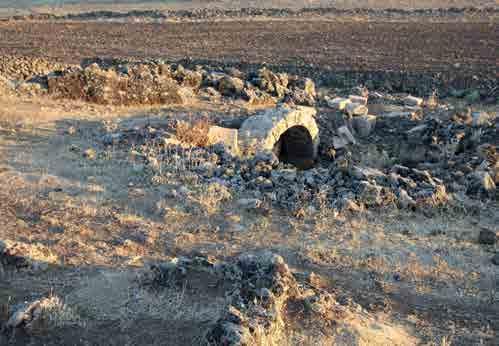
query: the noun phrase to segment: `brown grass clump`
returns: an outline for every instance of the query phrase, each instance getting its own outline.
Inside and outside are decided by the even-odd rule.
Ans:
[[[178,121],[176,125],[176,136],[179,141],[190,144],[197,146],[204,147],[208,145],[208,133],[210,125],[206,119],[202,119],[192,123],[185,121]]]

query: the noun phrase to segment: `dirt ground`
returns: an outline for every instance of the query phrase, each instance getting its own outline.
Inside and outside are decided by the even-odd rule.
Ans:
[[[412,8],[433,8],[492,7],[498,5],[492,0],[402,0],[397,1],[381,0],[309,0],[305,1],[287,0],[253,0],[245,1],[225,0],[205,1],[201,0],[163,1],[138,1],[124,0],[118,1],[104,0],[94,1],[90,4],[74,2],[69,4],[62,2],[58,2],[47,5],[40,1],[24,1],[20,3],[14,0],[1,0],[0,5],[0,14],[2,9],[7,13],[51,12],[60,13],[73,13],[82,11],[97,10],[130,11],[134,10],[167,9],[179,10],[216,7],[236,9],[248,7],[263,8],[293,8],[316,7],[334,7],[343,9],[356,8],[399,8],[403,9]]]
[[[450,71],[456,74],[484,73],[493,76],[497,73],[497,52],[499,48],[499,27],[496,22],[484,23],[420,23],[346,22],[315,19],[311,20],[270,20],[152,24],[138,23],[68,22],[0,22],[0,54],[48,57],[69,63],[79,63],[82,58],[94,56],[109,57],[166,57],[170,59],[204,59],[217,64],[222,62],[265,63],[272,65],[293,65],[318,67],[325,71],[340,70],[381,71]]]
[[[125,128],[175,118],[180,115],[219,112],[212,105],[200,103],[184,108],[152,108],[118,109],[75,102],[9,98],[2,98],[3,124],[0,143],[2,188],[0,201],[1,237],[34,246],[38,251],[30,250],[30,258],[49,265],[35,275],[21,272],[10,274],[0,283],[0,299],[14,303],[50,295],[62,297],[71,309],[58,327],[39,331],[34,339],[18,335],[15,340],[19,345],[31,340],[32,344],[66,344],[78,338],[98,344],[107,343],[109,335],[113,335],[113,345],[160,344],[200,344],[205,330],[218,316],[224,297],[207,295],[194,287],[183,293],[168,291],[158,294],[137,288],[135,272],[149,261],[199,253],[225,259],[247,251],[271,250],[281,255],[297,272],[315,272],[323,281],[323,289],[359,304],[375,320],[395,328],[393,344],[457,345],[496,344],[499,321],[497,269],[490,263],[491,249],[475,243],[477,235],[482,228],[494,228],[499,222],[497,207],[465,213],[450,210],[428,217],[421,214],[395,210],[340,217],[326,213],[298,219],[276,210],[267,216],[239,211],[229,202],[219,202],[214,196],[201,194],[202,200],[169,199],[167,186],[153,184],[140,175],[125,153],[117,149],[92,162],[84,158],[74,148],[94,147],[99,128],[111,122]],[[308,335],[295,326],[297,344],[328,343],[319,335]],[[179,187],[185,184],[180,171],[172,183]],[[374,345],[377,339],[366,331],[364,341]],[[72,126],[77,129],[76,133],[67,130]],[[106,329],[105,335],[96,331]]]
[[[478,238],[482,229],[499,233],[499,207],[496,200],[466,200],[467,204],[437,208],[430,213],[394,208],[382,208],[342,214],[333,209],[307,209],[299,217],[279,207],[268,210],[243,210],[234,203],[242,197],[240,191],[214,191],[194,179],[191,170],[173,156],[168,164],[171,171],[154,174],[135,160],[136,147],[102,146],[103,136],[112,130],[134,131],[152,126],[166,129],[173,120],[219,119],[254,114],[256,107],[232,100],[212,101],[197,99],[181,106],[109,106],[6,91],[9,78],[0,79],[0,244],[14,242],[24,249],[24,256],[36,265],[0,272],[0,327],[20,304],[47,297],[56,299],[49,326],[8,335],[0,328],[0,345],[204,345],[206,332],[221,315],[230,297],[205,276],[190,277],[186,285],[177,289],[149,290],[140,285],[143,272],[151,263],[198,255],[229,262],[241,254],[269,251],[282,256],[302,285],[313,274],[313,289],[331,295],[348,308],[348,317],[325,324],[320,319],[304,322],[302,305],[285,307],[286,340],[279,342],[262,341],[260,345],[497,345],[499,341],[499,267],[490,261],[498,250],[498,244],[480,245]],[[466,75],[497,75],[499,32],[498,23],[394,23],[323,20],[263,20],[152,24],[138,23],[0,21],[0,54],[48,58],[57,62],[76,63],[87,57],[166,57],[170,59],[204,59],[218,65],[225,61],[279,66],[303,64],[326,70],[445,72]],[[487,104],[474,100],[473,109],[498,114],[498,103]],[[443,104],[461,107],[464,100],[442,99]],[[318,109],[320,116],[332,112],[321,105]],[[331,91],[318,88],[318,96]]]

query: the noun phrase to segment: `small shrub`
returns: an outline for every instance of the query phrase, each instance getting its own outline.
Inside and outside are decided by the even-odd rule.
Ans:
[[[208,142],[208,132],[210,125],[207,120],[199,120],[191,124],[186,121],[181,121],[177,122],[176,127],[176,138],[182,142],[202,147],[207,146]]]

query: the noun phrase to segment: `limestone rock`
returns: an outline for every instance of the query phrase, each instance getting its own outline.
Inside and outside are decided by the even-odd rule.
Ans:
[[[288,75],[284,73],[279,73],[277,74],[264,67],[258,71],[256,75],[251,81],[261,90],[277,97],[280,98],[284,97],[286,93],[288,85]]]
[[[404,104],[410,106],[421,106],[423,103],[423,99],[409,95],[403,99]]]
[[[496,253],[491,260],[491,261],[494,265],[499,266],[499,253]]]
[[[316,94],[315,83],[311,79],[307,78],[303,78],[296,76],[292,76],[294,77],[289,77],[288,92],[288,98],[294,103],[300,105],[312,106],[315,105]]]
[[[217,126],[211,126],[208,131],[207,138],[208,136],[208,144],[210,145],[223,144],[224,148],[234,155],[236,155],[239,153],[238,140],[238,130],[234,129]]]
[[[90,160],[94,160],[97,156],[97,155],[94,149],[90,148],[88,149],[86,149],[83,153],[83,157],[84,157]]]
[[[349,95],[348,99],[353,103],[361,104],[362,105],[366,106],[368,101],[368,98],[366,97],[355,95]]]
[[[346,105],[345,110],[346,113],[351,116],[364,116],[368,114],[368,108],[364,105],[357,103],[355,103],[351,102]]]
[[[491,196],[495,192],[496,188],[495,182],[492,178],[487,172],[483,171],[478,171],[473,173],[468,176],[468,183],[467,194],[485,194]]]
[[[328,106],[334,109],[339,110],[344,110],[349,103],[351,103],[351,100],[349,99],[338,97],[336,97],[332,99],[327,99],[327,102]]]
[[[483,111],[478,111],[480,112],[473,112],[471,113],[472,121],[472,126],[474,127],[489,126],[491,123],[493,117],[488,113]]]
[[[412,197],[408,194],[406,190],[402,189],[399,189],[398,194],[398,204],[400,208],[405,209],[414,207],[416,204],[416,203]]]
[[[199,89],[202,83],[203,77],[201,73],[197,71],[193,71],[185,69],[177,70],[177,71],[175,75],[175,78],[181,86],[188,87],[195,89]]]
[[[236,203],[239,208],[240,208],[248,210],[255,209],[259,208],[262,203],[259,199],[253,198],[243,198],[238,200],[237,201]]]
[[[317,149],[319,142],[319,130],[315,119],[316,111],[314,108],[299,106],[294,107],[282,106],[278,108],[268,110],[248,118],[242,125],[238,132],[239,140],[238,139],[239,147],[243,155],[254,155],[258,153],[272,152],[277,144],[280,140],[282,135],[292,128],[298,128],[306,130],[306,134],[310,140],[309,146],[311,157],[315,158],[317,154]]]
[[[359,199],[367,205],[375,206],[376,205],[381,205],[382,201],[381,193],[383,188],[375,184],[370,183],[366,181],[361,181],[358,188],[359,190]]]
[[[497,237],[496,232],[490,230],[484,229],[482,229],[479,234],[479,236],[478,240],[480,244],[493,245],[496,243],[497,239]]]
[[[356,141],[354,137],[350,131],[346,126],[341,126],[337,131],[337,135],[333,137],[333,144],[334,148],[339,149],[340,149],[347,146],[351,144],[356,144]]]
[[[364,115],[366,116],[361,116],[353,117],[352,120],[352,126],[356,134],[360,136],[361,137],[366,137],[370,135],[370,134],[374,129],[376,125],[376,121],[377,117],[373,115]]]
[[[235,77],[225,76],[219,80],[218,85],[218,89],[222,95],[229,96],[239,96],[242,92],[244,88],[244,84],[243,80],[240,79]]]

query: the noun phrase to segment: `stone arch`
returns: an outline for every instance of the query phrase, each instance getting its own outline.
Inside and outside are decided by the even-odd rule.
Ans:
[[[305,168],[311,166],[315,157],[314,148],[314,144],[309,132],[304,126],[292,126],[282,134],[279,140],[275,144],[273,150],[274,154],[279,158],[279,161],[292,164],[300,168]]]
[[[284,106],[269,110],[253,116],[244,121],[238,132],[238,142],[240,150],[243,155],[254,155],[260,152],[273,152],[284,161],[297,165],[301,165],[296,161],[312,161],[316,159],[319,140],[319,130],[315,120],[316,110],[310,107],[296,106],[297,107]]]

